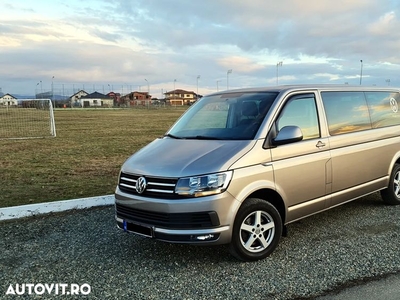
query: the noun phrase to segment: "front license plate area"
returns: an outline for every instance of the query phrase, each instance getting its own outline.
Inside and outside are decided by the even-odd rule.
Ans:
[[[151,227],[129,222],[128,223],[125,219],[123,222],[125,232],[126,231],[127,231],[142,235],[148,237],[153,237],[153,230]]]

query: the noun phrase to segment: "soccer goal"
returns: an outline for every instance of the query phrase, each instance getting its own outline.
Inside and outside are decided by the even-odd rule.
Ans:
[[[0,139],[22,139],[35,138],[56,137],[56,130],[52,103],[50,99],[25,99],[23,100],[18,100],[18,103],[0,103]]]

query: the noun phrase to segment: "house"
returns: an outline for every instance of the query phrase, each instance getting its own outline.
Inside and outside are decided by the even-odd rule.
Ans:
[[[12,96],[12,95],[7,93],[7,94],[4,95],[0,97],[0,106],[18,106],[18,101],[16,97]]]
[[[113,107],[113,105],[114,99],[106,95],[102,94],[98,92],[94,92],[92,93],[87,95],[80,98],[81,107]]]
[[[120,100],[120,104],[125,104],[129,106],[143,105],[147,106],[147,105],[151,104],[151,95],[147,92],[141,92],[135,91],[121,97]]]
[[[180,89],[176,89],[165,93],[165,97],[167,101],[168,102],[172,105],[189,105],[195,102],[200,96],[196,94],[196,93],[192,91],[188,91]]]
[[[105,95],[108,96],[108,97],[113,99],[113,106],[117,106],[120,102],[121,95],[120,93],[110,92],[109,93]]]
[[[80,91],[71,96],[70,99],[71,107],[82,107],[81,100],[80,102],[81,97],[89,95],[88,94],[86,91],[82,90],[80,90]]]

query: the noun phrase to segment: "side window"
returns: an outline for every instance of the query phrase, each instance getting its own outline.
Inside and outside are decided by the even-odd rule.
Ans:
[[[371,116],[372,128],[378,128],[396,125],[400,125],[400,114],[398,105],[400,98],[399,93],[391,92],[365,92],[365,94],[370,112]]]
[[[317,110],[315,100],[314,94],[308,94],[306,95],[297,95],[288,100],[285,105],[279,117],[276,122],[276,127],[279,132],[283,127],[292,125],[297,126],[300,128],[303,134],[303,140],[309,139],[316,138],[320,137],[320,133]]]
[[[371,124],[369,110],[363,92],[321,92],[321,94],[325,110],[330,134],[335,135],[371,129]]]

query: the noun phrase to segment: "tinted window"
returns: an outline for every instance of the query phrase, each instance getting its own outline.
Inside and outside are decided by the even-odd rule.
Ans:
[[[189,109],[175,124],[168,133],[178,138],[191,139],[253,139],[276,97],[278,93],[274,92],[234,92],[230,93],[218,94],[204,97]]]
[[[321,94],[326,114],[330,134],[335,135],[369,129],[371,128],[371,122],[367,104],[363,92],[322,92]]]
[[[276,125],[279,132],[283,127],[293,125],[297,126],[302,130],[304,140],[314,138],[320,137],[320,133],[318,120],[318,116],[315,101],[314,95],[307,94],[309,95],[297,95],[289,100],[286,104],[281,114],[277,120]]]
[[[229,108],[229,104],[222,102],[220,103],[209,103],[204,106],[197,114],[193,115],[191,121],[187,124],[186,129],[195,129],[200,127],[205,128],[226,128],[227,119]]]
[[[399,93],[387,92],[365,92],[366,99],[370,110],[372,125],[373,128],[377,128],[400,124],[400,112],[398,112]]]

